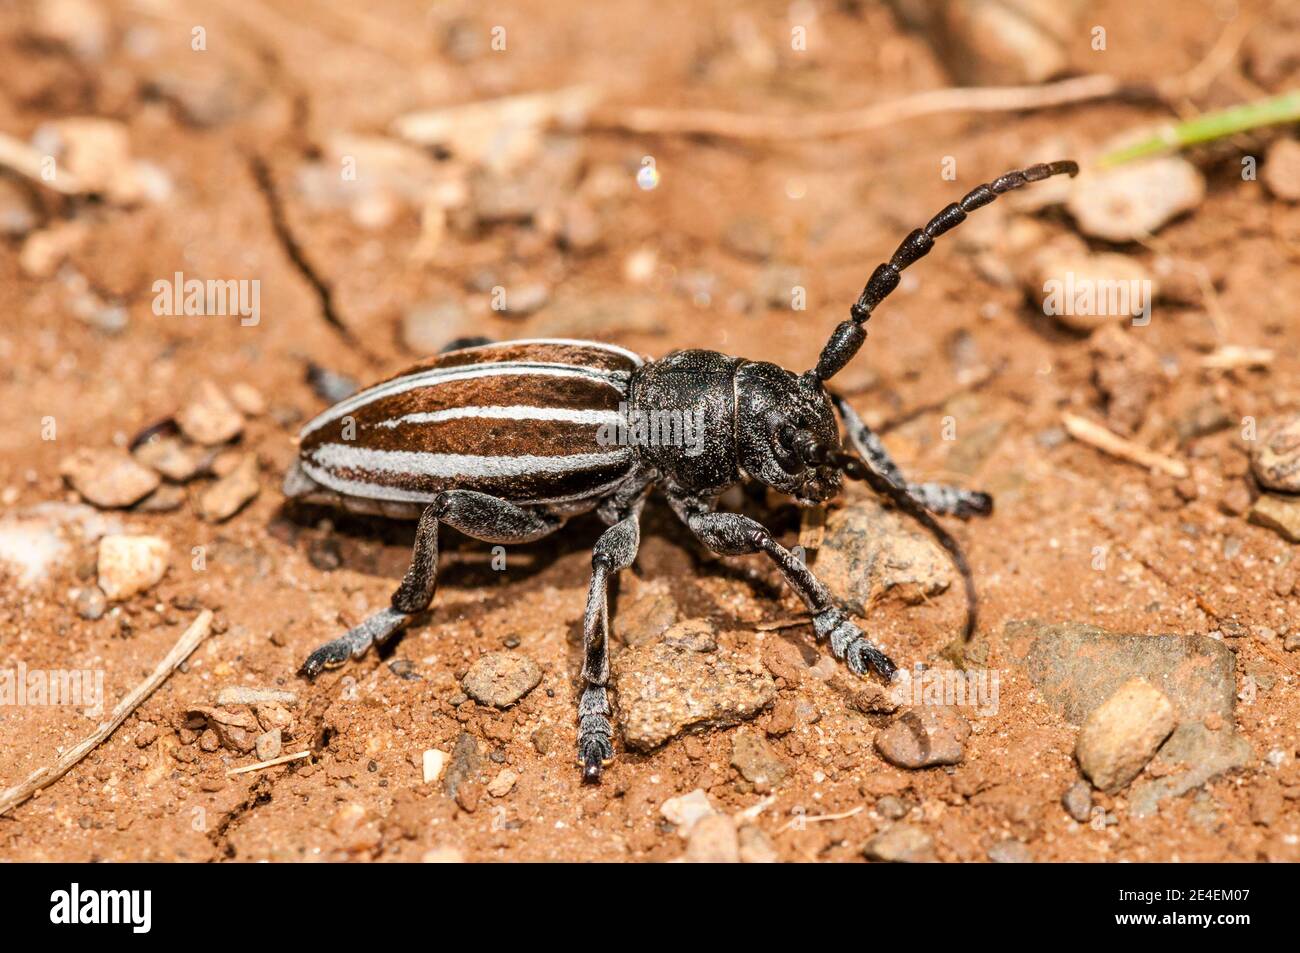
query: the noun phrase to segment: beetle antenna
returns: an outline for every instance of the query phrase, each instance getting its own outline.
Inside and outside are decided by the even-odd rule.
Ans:
[[[1074,161],[1062,160],[1008,172],[991,182],[977,186],[958,202],[948,205],[922,228],[915,229],[902,241],[889,261],[877,266],[850,312],[852,317],[837,326],[822,351],[816,366],[810,373],[822,382],[829,380],[855,356],[866,338],[865,323],[879,304],[899,285],[901,271],[931,251],[934,240],[965,220],[969,213],[992,202],[1001,194],[1059,174],[1076,175],[1079,167]]]
[[[892,480],[877,471],[856,455],[840,448],[830,448],[821,443],[810,433],[787,427],[782,434],[783,440],[807,465],[829,465],[843,472],[848,478],[866,483],[878,494],[886,497],[929,531],[940,545],[947,551],[962,578],[966,601],[966,618],[962,636],[963,642],[969,642],[978,622],[978,597],[972,572],[961,545],[935,517]]]

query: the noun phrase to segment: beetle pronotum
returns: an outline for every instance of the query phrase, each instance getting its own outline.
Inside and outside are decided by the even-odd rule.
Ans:
[[[302,669],[310,677],[391,637],[432,602],[437,576],[438,527],[443,522],[474,538],[495,543],[522,543],[548,535],[575,514],[595,509],[608,527],[595,545],[584,623],[585,648],[579,709],[578,754],[586,780],[596,781],[614,753],[606,685],[609,671],[607,594],[611,576],[630,566],[638,550],[640,512],[651,487],[660,486],[674,511],[706,547],[723,556],[765,552],[808,608],[816,635],[858,675],[873,669],[888,680],[896,667],[845,614],[822,583],[762,525],[745,515],[715,511],[716,500],[728,487],[747,479],[790,495],[801,505],[815,505],[837,496],[844,476],[864,481],[926,524],[952,554],[968,587],[967,635],[974,626],[974,600],[969,571],[955,543],[929,514],[967,516],[991,512],[990,496],[945,485],[909,483],[853,409],[823,386],[860,350],[870,314],[898,286],[901,271],[928,253],[935,239],[1001,194],[1053,175],[1078,173],[1075,162],[1059,161],[1014,171],[978,187],[905,238],[889,261],[876,267],[847,319],[833,331],[814,368],[802,374],[708,350],[682,350],[649,363],[620,347],[585,341],[530,340],[457,347],[335,404],[303,427],[298,460],[285,479],[287,497],[419,521],[411,565],[388,606],[311,654]],[[597,436],[627,414],[678,412],[702,423],[703,453],[659,441],[611,446]],[[842,448],[836,410],[852,452]]]

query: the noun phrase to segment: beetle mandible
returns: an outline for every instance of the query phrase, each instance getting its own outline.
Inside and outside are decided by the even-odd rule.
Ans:
[[[301,671],[310,677],[384,642],[430,605],[436,585],[440,523],[491,543],[523,543],[546,536],[574,515],[595,509],[607,527],[595,545],[584,622],[583,685],[578,708],[578,758],[586,781],[597,781],[614,754],[608,696],[608,590],[612,576],[631,565],[639,548],[639,514],[652,487],[661,488],[673,510],[705,546],[722,556],[764,552],[808,608],[815,632],[854,673],[892,677],[897,667],[839,607],[825,586],[759,522],[740,514],[715,511],[723,491],[745,479],[790,495],[802,506],[816,505],[838,495],[844,477],[861,480],[924,523],[952,554],[966,584],[968,637],[975,624],[974,586],[960,549],[930,514],[967,517],[991,512],[989,495],[944,485],[910,483],[850,406],[823,386],[855,356],[866,338],[864,323],[900,282],[900,272],[929,252],[935,239],[1001,194],[1057,174],[1076,175],[1077,164],[1064,160],[1012,171],[969,192],[905,238],[889,261],[876,267],[846,319],[834,329],[814,368],[802,374],[708,350],[683,350],[649,362],[622,348],[586,341],[530,340],[459,346],[337,403],[303,427],[297,461],[285,478],[284,493],[291,498],[419,521],[410,567],[387,607],[309,655]],[[676,412],[703,423],[702,447],[646,442],[616,446],[598,436],[627,416]],[[842,448],[837,411],[850,449]]]

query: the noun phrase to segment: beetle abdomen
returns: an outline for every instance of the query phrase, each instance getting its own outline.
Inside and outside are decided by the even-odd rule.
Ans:
[[[517,502],[544,503],[582,499],[606,492],[626,477],[636,463],[635,449],[603,441],[601,434],[615,432],[632,373],[642,364],[639,357],[620,348],[591,342],[538,340],[484,345],[442,354],[340,402],[307,424],[301,432],[300,467],[311,480],[344,496],[387,501],[426,502],[445,489],[472,489]]]

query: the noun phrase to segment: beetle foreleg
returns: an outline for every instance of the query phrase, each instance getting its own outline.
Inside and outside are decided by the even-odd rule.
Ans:
[[[487,494],[464,490],[440,493],[425,509],[419,521],[410,567],[392,598],[391,607],[376,613],[340,637],[317,648],[302,666],[301,673],[311,678],[323,669],[337,667],[349,659],[363,655],[372,644],[381,644],[407,624],[414,615],[427,609],[435,593],[438,561],[438,525],[445,523],[476,539],[497,543],[522,543],[540,538],[559,528],[563,520],[545,513],[525,509]]]
[[[865,462],[926,510],[939,515],[953,515],[964,519],[974,515],[987,515],[992,512],[993,500],[987,493],[969,490],[945,484],[910,482],[891,458],[877,435],[870,430],[846,400],[833,394],[832,398],[844,422],[846,434],[853,449]]]
[[[609,672],[608,649],[608,591],[611,578],[633,563],[639,547],[639,525],[640,505],[639,501],[634,510],[604,532],[594,547],[588,600],[584,616],[584,663],[582,671],[584,686],[579,705],[578,757],[583,766],[584,781],[593,782],[600,780],[602,766],[613,758],[612,729],[606,688]]]
[[[768,555],[813,615],[814,629],[819,639],[828,639],[833,654],[847,663],[851,670],[860,675],[873,668],[886,679],[892,679],[896,666],[835,604],[828,589],[797,557],[773,538],[769,530],[754,520],[740,514],[714,512],[697,505],[674,503],[675,508],[702,543],[719,555],[738,555],[762,551]]]

